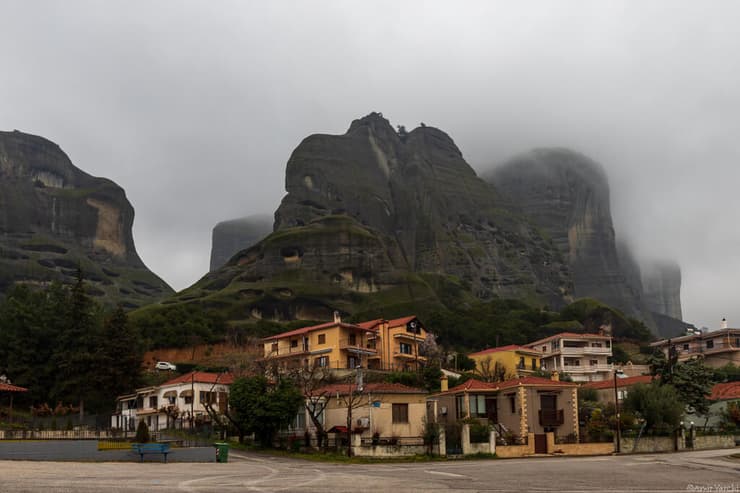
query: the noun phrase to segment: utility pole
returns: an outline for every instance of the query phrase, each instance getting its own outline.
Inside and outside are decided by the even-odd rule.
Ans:
[[[617,372],[615,368],[614,373],[614,395],[615,399],[616,419],[616,452],[619,453],[621,452],[620,435],[620,430],[621,426],[620,422],[620,418],[619,399],[617,387]]]

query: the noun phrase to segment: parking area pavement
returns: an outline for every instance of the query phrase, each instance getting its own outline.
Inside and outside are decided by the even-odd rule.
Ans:
[[[140,456],[128,450],[106,450],[98,451],[97,446],[97,440],[44,440],[42,441],[0,441],[0,460],[68,461],[94,462],[123,461],[140,461]],[[215,449],[211,447],[196,447],[194,448],[172,448],[167,458],[168,462],[215,462]],[[163,454],[148,454],[144,456],[144,462],[164,462]]]

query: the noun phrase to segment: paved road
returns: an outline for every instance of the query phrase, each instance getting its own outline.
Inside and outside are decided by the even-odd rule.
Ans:
[[[723,450],[673,454],[578,458],[541,458],[506,460],[487,460],[392,464],[368,464],[356,465],[320,463],[231,452],[229,464],[203,463],[172,463],[73,463],[10,461],[0,461],[0,490],[4,493],[36,492],[53,493],[129,492],[211,492],[226,493],[250,491],[351,492],[464,491],[603,491],[613,492],[634,491],[701,491],[698,486],[721,486],[727,491],[740,491],[740,462],[724,458],[732,451]]]
[[[127,461],[138,460],[139,456],[128,450],[97,450],[97,440],[49,440],[47,441],[0,441],[0,460],[74,461],[95,461],[99,462],[114,461]],[[168,462],[215,462],[215,449],[211,447],[198,447],[196,448],[173,448],[168,457]],[[162,462],[164,457],[160,454],[146,454],[144,460],[146,462]],[[0,483],[0,493],[4,491]]]

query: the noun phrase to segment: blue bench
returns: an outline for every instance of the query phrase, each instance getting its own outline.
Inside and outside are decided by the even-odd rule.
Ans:
[[[132,446],[132,451],[139,454],[142,462],[145,454],[150,454],[159,453],[164,455],[164,462],[167,463],[167,456],[170,451],[170,443],[133,443]]]

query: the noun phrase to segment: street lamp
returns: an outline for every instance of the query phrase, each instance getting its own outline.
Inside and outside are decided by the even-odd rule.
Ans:
[[[617,382],[617,371],[614,371],[614,395],[615,399],[616,421],[616,439],[617,437],[616,446],[616,452],[619,453],[621,452],[621,426],[620,419],[619,400]]]

